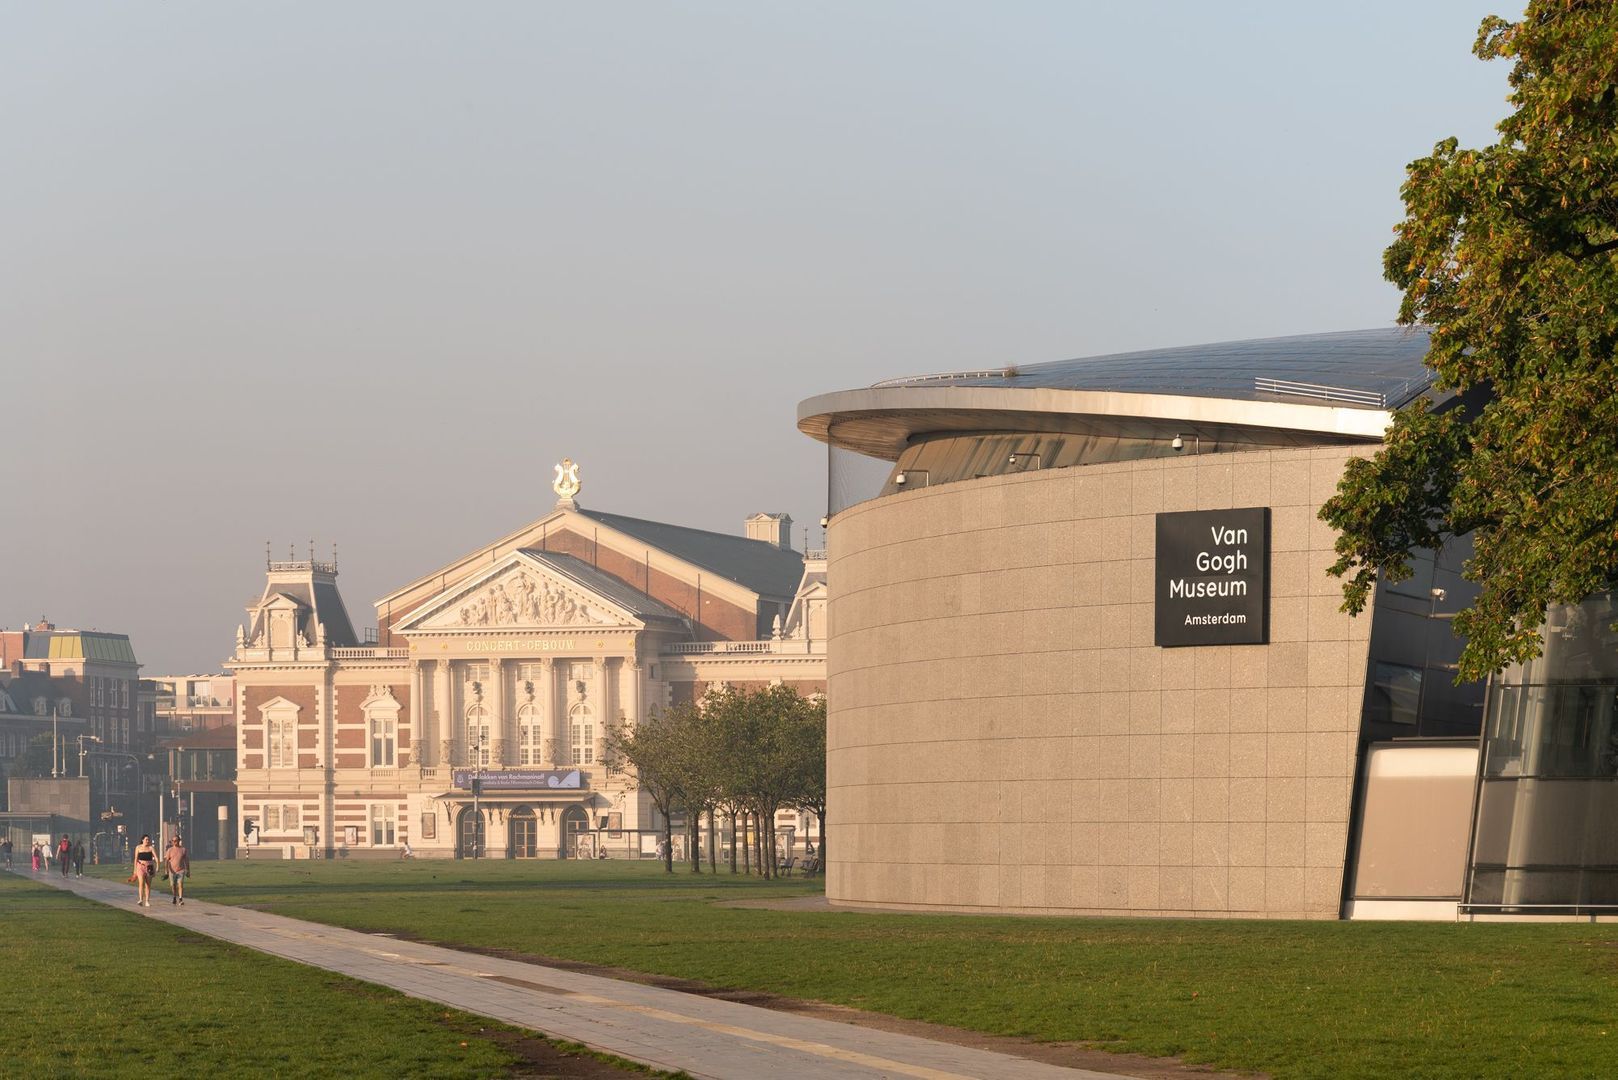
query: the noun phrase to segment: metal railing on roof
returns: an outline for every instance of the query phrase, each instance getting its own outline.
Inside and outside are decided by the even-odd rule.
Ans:
[[[1358,405],[1386,408],[1388,400],[1383,392],[1261,377],[1254,377],[1255,392],[1307,398],[1328,402],[1337,401]]]
[[[935,373],[886,379],[872,384],[870,388],[889,388],[922,383],[947,381],[961,379],[986,378],[1004,378],[1015,374],[1015,369],[1008,368]]]

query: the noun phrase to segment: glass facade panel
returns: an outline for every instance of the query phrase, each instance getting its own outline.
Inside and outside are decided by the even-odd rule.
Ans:
[[[1618,604],[1612,594],[1599,594],[1580,604],[1551,608],[1542,634],[1543,652],[1539,659],[1503,670],[1491,690],[1484,734],[1484,755],[1466,903],[1476,910],[1525,910],[1605,909],[1618,907],[1618,812],[1618,630]]]

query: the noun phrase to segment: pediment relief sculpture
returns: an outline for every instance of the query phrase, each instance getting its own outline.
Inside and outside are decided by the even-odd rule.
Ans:
[[[470,593],[450,605],[427,624],[434,627],[553,627],[615,625],[617,621],[589,599],[577,595],[547,580],[539,579],[519,571],[505,576]]]

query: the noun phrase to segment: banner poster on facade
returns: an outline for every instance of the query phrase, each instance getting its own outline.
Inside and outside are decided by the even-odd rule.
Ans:
[[[1164,513],[1156,514],[1156,569],[1155,645],[1162,647],[1213,645],[1265,644],[1268,638],[1269,507]]]
[[[452,769],[452,781],[455,789],[470,790],[474,777],[479,779],[482,792],[544,789],[575,790],[583,788],[583,776],[581,770],[507,769],[499,770],[464,768]]]

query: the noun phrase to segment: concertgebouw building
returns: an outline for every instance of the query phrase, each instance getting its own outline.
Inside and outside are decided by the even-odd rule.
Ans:
[[[1332,530],[1317,517],[1350,460],[1374,454],[1396,408],[1433,391],[1423,329],[1381,329],[1168,349],[1010,368],[901,378],[803,401],[798,427],[828,445],[835,494],[859,461],[883,463],[886,480],[834,504],[829,522],[829,898],[839,904],[1006,912],[1178,916],[1454,918],[1531,914],[1592,916],[1618,909],[1618,770],[1618,640],[1610,596],[1549,613],[1544,658],[1482,684],[1456,685],[1451,617],[1476,595],[1460,574],[1470,538],[1417,556],[1412,579],[1379,585],[1359,618],[1342,613]]]
[[[336,560],[267,560],[264,590],[249,605],[229,662],[236,686],[238,819],[255,825],[247,857],[397,858],[407,847],[417,856],[514,858],[653,857],[664,822],[652,800],[608,755],[608,735],[725,686],[748,690],[785,683],[807,696],[824,692],[825,572],[821,552],[793,550],[788,515],[755,513],[735,536],[582,507],[577,466],[565,459],[556,469],[556,505],[525,526],[428,572],[375,601],[373,629],[356,630],[338,589]],[[819,841],[815,819],[788,809],[775,822],[775,844],[785,852]],[[707,821],[703,844],[729,848],[726,831]],[[676,855],[685,855],[685,836],[675,835]]]

